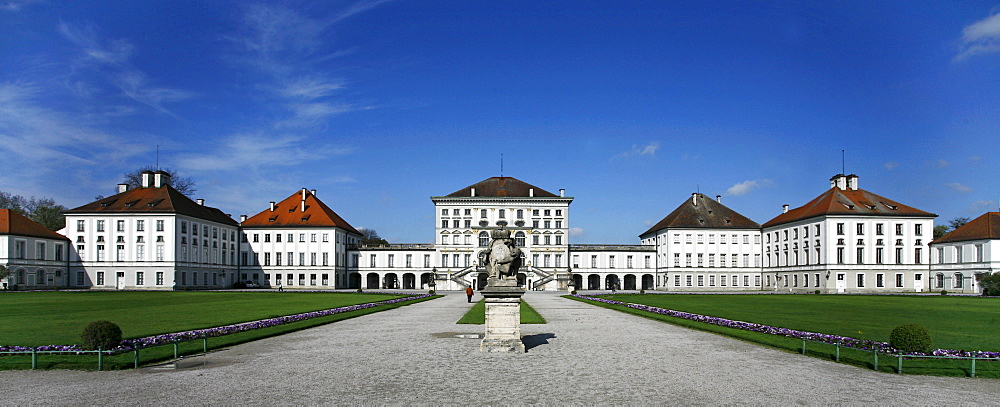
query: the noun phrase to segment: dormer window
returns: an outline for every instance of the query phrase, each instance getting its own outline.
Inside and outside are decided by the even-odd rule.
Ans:
[[[274,216],[269,218],[269,222],[273,222],[276,221],[277,217],[278,216]]]
[[[884,202],[880,202],[881,204],[891,210],[897,210],[898,208],[898,206],[889,204]]]
[[[147,205],[150,207],[154,207],[163,201],[163,199],[159,199],[157,200],[152,201]]]
[[[307,215],[301,218],[302,223],[303,222],[307,222],[309,219],[311,215]]]
[[[105,201],[100,204],[102,208],[103,207],[107,207],[117,201],[117,199],[113,199],[111,200]]]
[[[129,207],[129,208],[133,206],[140,201],[138,200],[132,200],[134,201],[127,202],[125,205],[125,207]]]

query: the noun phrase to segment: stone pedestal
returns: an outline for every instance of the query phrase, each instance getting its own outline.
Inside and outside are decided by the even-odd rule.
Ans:
[[[520,323],[520,304],[524,290],[516,286],[488,286],[479,292],[484,296],[485,310],[485,335],[480,347],[481,352],[502,353],[525,353],[525,347],[521,340]]]

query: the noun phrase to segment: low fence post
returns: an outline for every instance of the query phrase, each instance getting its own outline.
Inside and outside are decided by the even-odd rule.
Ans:
[[[878,352],[877,350],[873,350],[874,358],[874,370],[877,371],[878,371]]]
[[[140,364],[139,354],[139,350],[138,348],[134,348],[134,368],[138,368]]]
[[[902,374],[902,359],[903,359],[901,354],[897,354],[897,374]]]
[[[101,371],[103,370],[103,352],[101,347],[98,347],[98,370]]]
[[[836,362],[840,362],[840,344],[839,342],[835,344],[836,348],[835,353],[835,360]]]
[[[173,342],[174,358],[175,359],[177,359],[179,356],[178,342],[176,340]]]
[[[976,377],[975,367],[976,363],[976,359],[977,358],[973,357],[971,359],[971,370],[970,368],[971,377]]]
[[[32,365],[31,370],[37,369],[37,347],[32,347],[31,349],[32,361],[31,360]]]
[[[203,334],[203,352],[207,352],[208,348],[207,337],[208,339],[207,334]]]
[[[802,354],[804,355],[806,352],[806,341],[804,338],[802,341],[801,355]]]

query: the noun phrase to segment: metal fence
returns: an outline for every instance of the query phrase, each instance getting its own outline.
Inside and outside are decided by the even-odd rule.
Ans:
[[[173,358],[176,359],[180,356],[179,344],[183,343],[197,341],[202,341],[202,352],[208,352],[208,335],[204,335],[200,337],[180,340],[176,340],[170,343],[136,347],[125,350],[85,350],[64,351],[52,350],[38,350],[38,347],[33,347],[27,351],[0,351],[0,355],[31,355],[31,370],[38,369],[39,355],[50,354],[81,355],[96,354],[97,358],[96,363],[99,371],[104,369],[104,357],[128,353],[133,353],[133,365],[135,369],[141,365],[140,350],[160,347],[165,346],[173,346]]]
[[[884,353],[876,350],[858,348],[847,346],[839,343],[831,344],[824,342],[802,339],[801,354],[806,355],[807,346],[807,342],[810,342],[835,347],[835,361],[840,362],[841,356],[839,351],[843,348],[872,353],[873,370],[879,371],[879,355],[881,354],[887,357],[896,359],[896,365],[895,370],[897,374],[903,374],[903,361],[907,359],[930,359],[953,360],[970,360],[969,377],[976,377],[976,361],[981,360],[995,362],[998,360],[994,358],[951,356],[917,355]]]

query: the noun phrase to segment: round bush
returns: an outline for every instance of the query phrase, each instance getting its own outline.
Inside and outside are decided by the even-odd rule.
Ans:
[[[119,326],[109,321],[95,321],[86,326],[81,337],[83,343],[83,347],[91,350],[102,349],[106,350],[115,348],[119,346],[122,340],[122,332]]]
[[[940,295],[948,295],[948,291],[946,290],[941,290],[940,293]]]
[[[572,295],[576,295],[577,294],[577,290],[573,290],[569,293]]]
[[[432,289],[427,292],[431,295],[435,295],[436,294],[435,290]]]
[[[638,292],[641,294],[645,294],[645,290],[643,289],[642,289]]]
[[[897,349],[904,352],[918,352],[925,353],[931,350],[933,345],[927,329],[918,324],[905,324],[897,327],[893,329],[890,335],[890,344]]]
[[[362,293],[364,291],[360,288],[359,288],[355,291],[358,293]]]

